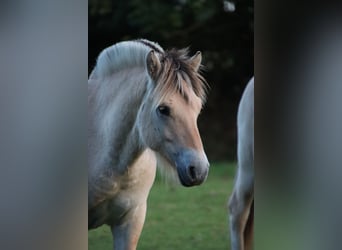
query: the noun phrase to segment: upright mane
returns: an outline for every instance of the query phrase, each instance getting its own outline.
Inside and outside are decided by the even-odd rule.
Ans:
[[[114,73],[126,68],[146,65],[146,57],[150,50],[154,50],[159,53],[163,53],[164,51],[158,44],[144,39],[120,42],[109,47],[103,50],[100,54],[97,59],[96,66],[91,74],[90,78],[101,78],[112,75]]]
[[[140,66],[146,67],[146,60],[147,56],[150,51],[155,51],[159,58],[162,66],[156,81],[157,86],[154,92],[158,100],[162,99],[167,95],[175,91],[179,91],[188,102],[188,90],[192,89],[198,97],[200,97],[203,103],[205,102],[207,89],[207,83],[198,70],[194,69],[192,66],[188,48],[179,50],[173,49],[165,51],[157,43],[144,39],[139,39],[137,40],[127,41],[118,43],[103,50],[98,57],[96,65],[90,76],[90,79],[103,78],[111,75],[124,69]]]
[[[179,91],[188,102],[189,100],[189,96],[188,92],[191,88],[197,96],[201,99],[203,104],[205,102],[207,90],[208,86],[205,80],[200,73],[200,70],[194,69],[192,65],[191,59],[192,59],[189,55],[189,48],[179,50],[175,49],[168,50],[164,52],[161,56],[160,61],[162,66],[162,70],[159,74],[157,81],[157,86],[155,92],[159,97],[159,99],[163,99],[167,94],[175,91]]]

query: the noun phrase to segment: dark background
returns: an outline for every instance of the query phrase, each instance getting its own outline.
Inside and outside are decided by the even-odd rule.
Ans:
[[[254,5],[252,0],[245,1],[187,0],[162,1],[156,0],[104,0],[100,1],[89,0],[89,38],[88,67],[89,74],[95,64],[97,57],[101,50],[120,41],[140,38],[144,38],[159,43],[164,49],[190,47],[191,54],[201,50],[203,57],[202,63],[205,67],[204,75],[210,85],[210,89],[207,103],[199,119],[199,127],[207,154],[210,161],[234,160],[236,156],[236,118],[237,106],[243,90],[254,70]]]

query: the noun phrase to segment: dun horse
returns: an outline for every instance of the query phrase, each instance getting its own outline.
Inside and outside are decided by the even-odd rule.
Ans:
[[[252,249],[253,231],[254,201],[254,77],[249,82],[244,92],[239,105],[237,121],[238,129],[238,167],[234,189],[229,201],[230,221],[231,247],[232,250],[247,250]]]
[[[110,225],[114,239],[114,249],[136,249],[145,219],[147,197],[154,181],[157,162],[160,158],[173,171],[183,185],[188,187],[202,184],[208,175],[209,165],[201,140],[197,124],[197,118],[205,101],[206,93],[206,84],[199,72],[201,64],[201,52],[189,58],[187,49],[165,51],[156,43],[142,39],[133,41],[120,42],[106,49],[100,53],[95,67],[88,81],[88,197],[88,228],[92,229],[105,224]]]

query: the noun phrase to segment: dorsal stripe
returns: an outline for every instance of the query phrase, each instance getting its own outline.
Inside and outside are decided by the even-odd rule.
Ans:
[[[164,52],[162,51],[154,44],[147,40],[143,39],[140,39],[136,40],[136,41],[141,43],[148,47],[149,47],[158,53],[162,54]]]

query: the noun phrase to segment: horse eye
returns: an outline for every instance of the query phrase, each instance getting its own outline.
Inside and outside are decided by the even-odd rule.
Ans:
[[[170,116],[170,108],[168,106],[162,105],[160,106],[158,106],[157,111],[159,114],[166,116]]]

